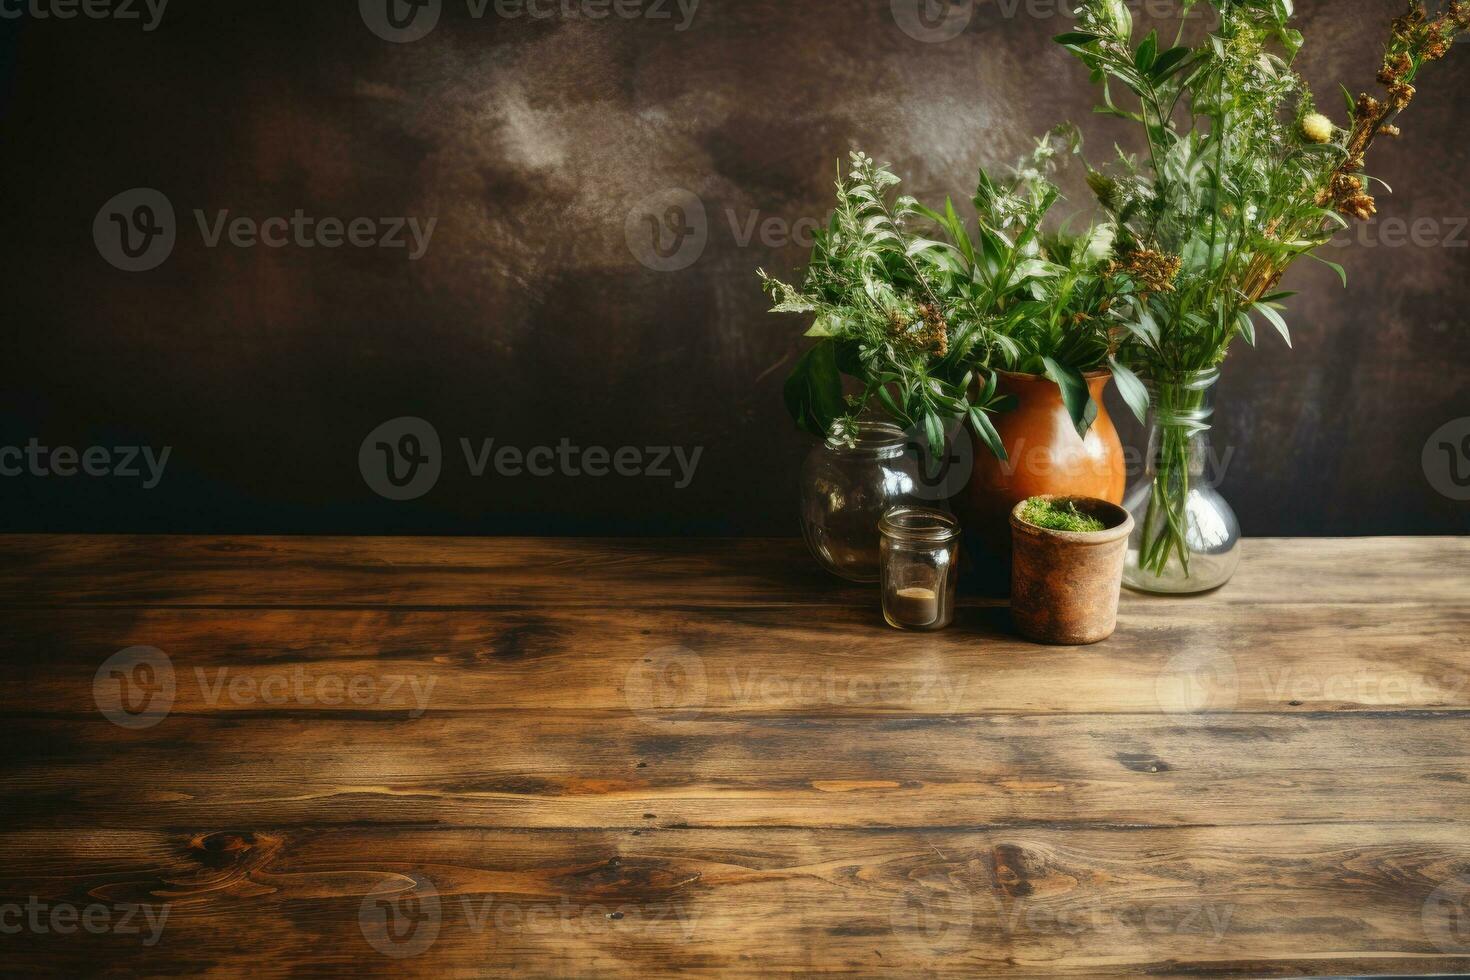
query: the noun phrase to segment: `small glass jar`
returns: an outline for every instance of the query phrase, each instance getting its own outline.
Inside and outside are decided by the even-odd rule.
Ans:
[[[880,522],[881,544],[881,586],[883,611],[886,621],[895,628],[910,630],[938,630],[950,625],[953,618],[957,581],[960,526],[954,517],[944,512],[925,508],[903,507],[887,511]]]
[[[879,580],[879,520],[886,511],[904,503],[917,502],[918,471],[914,453],[908,452],[905,431],[890,423],[860,422],[850,439],[835,432],[821,445],[812,450],[803,466],[801,482],[801,514],[803,535],[813,555],[825,569],[849,581],[871,583]]]

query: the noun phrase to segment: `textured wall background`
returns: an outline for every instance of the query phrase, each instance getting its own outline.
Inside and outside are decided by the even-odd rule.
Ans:
[[[382,0],[171,0],[155,30],[122,19],[5,20],[4,142],[8,335],[0,446],[171,446],[162,480],[26,474],[0,479],[0,521],[12,530],[794,533],[796,471],[808,444],[783,415],[780,381],[803,343],[798,322],[767,316],[753,270],[791,273],[805,258],[786,233],[827,213],[834,162],[856,145],[895,165],[919,197],[969,199],[976,165],[1003,166],[1061,118],[1081,121],[1099,157],[1114,137],[1113,123],[1093,116],[1087,80],[1050,38],[1071,23],[1051,0],[935,4],[924,0],[684,0],[548,0],[514,18],[447,0],[433,31],[411,43],[388,43]],[[1470,413],[1470,230],[1469,49],[1425,79],[1400,144],[1382,147],[1370,164],[1398,193],[1380,198],[1380,223],[1362,232],[1373,247],[1335,250],[1352,277],[1348,293],[1325,267],[1304,261],[1293,273],[1295,352],[1272,339],[1233,354],[1222,387],[1216,445],[1233,450],[1224,488],[1250,534],[1470,531],[1470,506],[1435,491],[1420,458],[1431,432]],[[289,215],[438,219],[426,254],[410,262],[405,249],[206,246],[194,210],[258,220]],[[472,476],[459,438],[502,446],[703,447],[692,482],[678,490],[673,477]],[[1398,0],[1301,0],[1306,72],[1329,110],[1342,114],[1336,83],[1370,87],[1380,40]],[[443,443],[442,474],[414,501],[386,501],[366,484],[357,457],[368,432],[400,415],[429,420]],[[177,244],[155,270],[125,273],[102,259],[92,222],[111,197],[138,186],[158,189],[177,211]],[[692,218],[682,251],[664,228],[665,261],[652,249],[653,231],[678,201]],[[1397,247],[1389,218],[1421,224],[1421,244]]]

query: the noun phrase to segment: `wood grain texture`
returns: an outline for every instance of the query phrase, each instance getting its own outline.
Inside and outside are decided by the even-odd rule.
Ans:
[[[629,539],[95,536],[12,535],[0,538],[0,594],[6,607],[34,605],[428,607],[592,606],[602,608],[852,604],[872,607],[872,589],[840,582],[817,569],[798,539],[661,539],[656,542]],[[1459,602],[1470,588],[1470,538],[1253,539],[1245,543],[1240,571],[1228,586],[1207,595],[1184,599],[1126,594],[1130,607],[1299,602]],[[994,600],[970,600],[971,604],[996,605]]]
[[[33,871],[0,881],[0,900],[141,907],[166,918],[154,948],[146,914],[129,942],[159,972],[231,975],[247,962],[253,975],[286,976],[308,962],[314,972],[420,972],[451,976],[760,975],[794,974],[1078,976],[1365,973],[1464,969],[1470,956],[1434,945],[1446,935],[1424,928],[1423,910],[1445,881],[1470,871],[1470,841],[1454,827],[1333,826],[1127,831],[1029,829],[855,832],[833,830],[572,832],[338,829],[177,834],[100,831],[65,836],[6,833],[0,846]],[[123,945],[104,936],[27,935],[22,955],[84,970]],[[395,950],[381,916],[396,904],[409,924]]]
[[[177,678],[174,713],[290,712],[302,706],[292,692],[337,678],[371,678],[376,697],[312,703],[314,712],[412,711],[425,690],[434,712],[533,709],[690,708],[704,713],[775,712],[858,714],[1290,712],[1408,709],[1463,710],[1470,706],[1470,666],[1464,653],[1470,630],[1470,589],[1463,603],[1275,604],[1265,616],[1255,604],[1125,603],[1124,628],[1102,644],[1082,649],[1035,646],[1014,636],[1003,608],[963,608],[952,630],[910,635],[885,628],[874,604],[624,611],[610,608],[415,610],[77,608],[60,617],[53,610],[9,609],[0,643],[0,711],[97,716],[92,681],[99,664],[119,649],[143,644],[166,652]]]
[[[10,827],[87,826],[154,828],[187,825],[195,814],[212,814],[252,825],[413,823],[497,827],[961,826],[1003,824],[1155,826],[1350,821],[1434,821],[1470,809],[1470,743],[1465,715],[1307,716],[1220,715],[1183,719],[1157,715],[840,718],[747,715],[715,721],[680,712],[667,721],[629,717],[627,712],[400,717],[328,718],[305,709],[290,717],[170,717],[151,730],[121,733],[106,720],[16,720],[8,753],[16,760],[0,796]],[[241,747],[290,747],[286,758],[258,759]]]
[[[912,637],[882,627],[871,591],[821,579],[793,543],[28,537],[0,539],[1,632],[0,947],[5,969],[30,975],[739,976],[840,973],[868,976],[1280,976],[1470,971],[1470,552],[1460,540],[1249,541],[1240,576],[1220,593],[1180,602],[1125,595],[1119,634],[1086,650],[1040,648],[1012,637],[1003,604],[972,596],[951,631]],[[158,651],[157,671],[108,670],[114,653],[139,646]]]

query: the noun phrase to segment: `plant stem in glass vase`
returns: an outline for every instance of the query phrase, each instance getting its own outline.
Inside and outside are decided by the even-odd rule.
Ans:
[[[1230,579],[1239,561],[1239,526],[1235,514],[1214,488],[1208,469],[1211,457],[1208,435],[1218,368],[1164,381],[1149,382],[1150,397],[1148,465],[1141,481],[1131,489],[1124,503],[1135,520],[1125,567],[1125,583],[1136,590],[1160,593],[1194,593],[1216,588]]]

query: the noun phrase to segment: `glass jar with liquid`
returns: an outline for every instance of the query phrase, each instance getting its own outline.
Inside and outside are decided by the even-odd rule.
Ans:
[[[937,630],[948,626],[953,620],[957,580],[960,527],[953,515],[927,508],[901,507],[887,511],[879,523],[882,607],[886,621],[895,628],[910,630]]]

